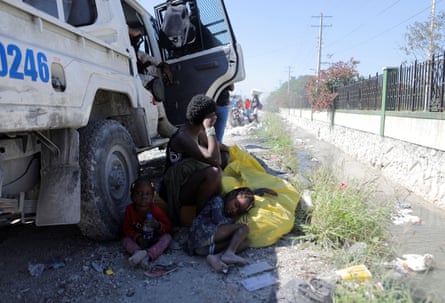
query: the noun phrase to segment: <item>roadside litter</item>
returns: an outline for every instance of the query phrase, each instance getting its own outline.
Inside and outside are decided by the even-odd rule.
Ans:
[[[45,264],[33,264],[29,263],[28,266],[28,270],[31,275],[31,276],[36,277],[40,276],[42,274],[45,269]]]
[[[392,222],[396,225],[419,225],[423,224],[423,220],[419,217],[414,215],[412,215],[413,211],[411,206],[408,202],[398,201],[397,202],[397,210],[392,216]]]
[[[277,282],[278,284],[278,279],[271,274],[269,273],[265,273],[260,275],[259,275],[248,278],[241,281],[241,283],[248,291],[252,291],[276,284]]]
[[[341,269],[334,272],[326,273],[320,275],[317,277],[325,281],[333,284],[337,283],[341,281],[356,281],[361,282],[372,278],[372,274],[365,265],[361,264],[360,265],[356,265]]]
[[[240,274],[245,277],[246,277],[262,272],[275,269],[275,268],[266,262],[258,262],[260,263],[250,264],[252,265],[247,265],[239,269]]]
[[[368,280],[372,278],[372,275],[365,265],[361,264],[357,265],[338,270],[336,272],[340,279],[348,281],[349,280],[358,280],[362,281],[364,280]]]
[[[301,202],[301,209],[306,213],[308,213],[312,211],[314,207],[314,206],[311,195],[315,193],[316,192],[306,189],[304,189],[301,195],[300,204]]]
[[[114,273],[112,269],[103,267],[99,262],[100,261],[92,261],[91,264],[92,268],[96,271],[100,273],[102,273],[108,275],[113,275]]]
[[[385,264],[388,268],[392,268],[396,271],[403,274],[407,274],[413,272],[423,272],[429,270],[433,268],[434,258],[433,254],[426,254],[422,255],[416,254],[404,254],[401,258],[397,258],[393,261]]]
[[[65,266],[65,262],[61,261],[54,261],[53,263],[47,264],[40,263],[36,264],[29,263],[28,266],[28,272],[29,272],[31,276],[36,277],[40,276],[43,272],[44,271],[48,269],[52,269],[54,270],[59,269]]]
[[[146,271],[144,271],[144,275],[151,278],[155,278],[163,276],[168,274],[176,270],[177,270],[177,265],[174,263],[166,265],[160,264],[158,264]]]
[[[242,277],[250,277],[241,281],[241,284],[249,291],[253,291],[269,286],[273,285],[278,283],[278,279],[270,273],[263,273],[266,271],[272,270],[275,268],[266,262],[261,262],[249,265],[242,267],[239,271]],[[255,275],[259,273],[262,274]]]

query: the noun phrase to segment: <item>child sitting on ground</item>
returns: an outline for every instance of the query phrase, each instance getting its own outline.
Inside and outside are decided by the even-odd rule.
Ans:
[[[191,255],[198,255],[207,256],[206,260],[211,267],[217,272],[222,272],[227,273],[229,264],[246,265],[249,261],[235,254],[247,248],[249,244],[247,237],[248,233],[248,227],[246,223],[235,223],[241,216],[246,214],[254,205],[254,195],[263,195],[267,193],[274,196],[278,196],[276,192],[270,189],[264,188],[260,188],[253,191],[246,187],[243,187],[232,190],[223,197],[219,196],[214,196],[205,206],[193,221],[185,249]]]
[[[123,227],[124,235],[123,244],[127,252],[132,255],[129,259],[130,265],[135,266],[139,264],[142,268],[147,269],[150,261],[157,259],[167,248],[171,241],[172,226],[168,218],[161,208],[154,203],[155,191],[153,182],[146,178],[140,177],[131,186],[130,190],[132,203],[127,206],[123,223]],[[144,236],[143,228],[145,220],[147,219],[147,214],[152,214],[152,218],[148,223],[153,229],[152,238],[148,239]]]

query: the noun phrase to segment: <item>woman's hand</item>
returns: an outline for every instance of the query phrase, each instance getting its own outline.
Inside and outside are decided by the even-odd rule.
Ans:
[[[215,127],[214,126],[216,122],[217,118],[216,114],[212,114],[214,115],[210,115],[204,119],[202,124],[205,129],[207,129],[213,127]]]

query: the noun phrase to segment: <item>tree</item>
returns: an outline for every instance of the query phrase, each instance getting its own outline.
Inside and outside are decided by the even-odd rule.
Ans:
[[[304,75],[306,76],[299,76],[298,78],[292,77],[289,82],[285,82],[275,91],[270,94],[267,99],[265,106],[268,111],[278,111],[279,107],[289,108],[303,105],[301,99],[306,97],[305,88],[306,83],[310,80],[310,76]]]
[[[358,80],[359,75],[355,67],[360,63],[352,58],[348,62],[340,61],[332,64],[328,69],[320,71],[319,77],[313,76],[306,85],[306,89],[307,95],[314,111],[320,111],[328,109],[331,107],[337,94],[334,91],[334,87],[349,84]]]
[[[432,43],[431,54],[441,53],[445,51],[445,44],[443,32],[445,31],[445,12],[441,11],[435,16],[433,29],[431,26],[431,20],[420,22],[416,22],[413,24],[408,26],[405,35],[406,45],[400,48],[409,56],[411,56],[415,59],[423,60],[427,58],[429,53],[430,43]]]

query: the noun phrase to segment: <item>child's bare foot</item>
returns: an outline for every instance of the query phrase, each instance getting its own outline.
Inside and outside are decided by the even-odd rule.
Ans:
[[[224,252],[221,257],[221,261],[227,264],[231,264],[246,265],[250,263],[247,259],[241,257],[233,253],[229,252]]]
[[[217,272],[220,273],[227,273],[228,271],[228,265],[226,264],[221,260],[219,255],[208,255],[206,258],[207,263]]]
[[[138,250],[133,253],[133,254],[128,260],[131,266],[135,266],[139,264],[147,255],[147,254],[146,250]]]

